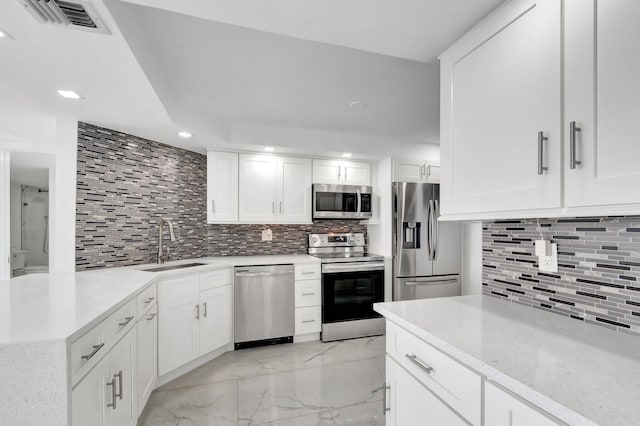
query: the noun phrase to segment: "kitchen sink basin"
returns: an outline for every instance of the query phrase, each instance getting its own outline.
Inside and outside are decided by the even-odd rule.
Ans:
[[[186,264],[182,264],[165,266],[161,266],[152,268],[144,269],[144,271],[149,272],[157,272],[173,270],[178,269],[190,268],[191,267],[207,265],[206,263],[188,263]]]

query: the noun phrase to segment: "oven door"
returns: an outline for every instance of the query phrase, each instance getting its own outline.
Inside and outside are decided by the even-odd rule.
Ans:
[[[381,317],[373,309],[373,303],[384,302],[384,262],[351,262],[347,263],[322,264],[322,324]]]
[[[372,217],[371,204],[371,187],[367,186],[341,185],[313,184],[313,218],[326,219],[332,218],[349,219],[366,219]]]

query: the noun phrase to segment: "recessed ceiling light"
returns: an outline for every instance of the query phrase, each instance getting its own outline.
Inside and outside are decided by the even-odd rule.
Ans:
[[[367,107],[367,105],[366,103],[362,101],[356,100],[357,101],[353,101],[348,104],[349,108],[354,109],[363,109]]]
[[[342,157],[346,158],[350,158],[352,155],[352,153],[344,153],[343,152]]]
[[[82,96],[77,93],[77,92],[70,90],[63,90],[61,89],[57,91],[62,97],[69,99],[82,99]]]
[[[185,131],[182,131],[178,133],[179,136],[183,138],[191,138],[192,136],[193,135],[189,132]]]
[[[273,152],[275,150],[274,147],[268,146],[267,146],[263,149],[268,152]]]

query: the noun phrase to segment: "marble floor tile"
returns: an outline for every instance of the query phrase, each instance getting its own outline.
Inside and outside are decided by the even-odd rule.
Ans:
[[[238,381],[238,418],[241,424],[254,425],[271,421],[287,419],[358,404],[380,400],[382,396],[383,376],[372,360],[359,360],[302,369],[243,379]]]
[[[385,346],[385,340],[384,336],[376,336],[372,337],[324,343],[319,341],[310,342],[295,344],[303,360],[307,366],[314,366],[332,364],[373,358],[384,354]]]
[[[237,380],[166,391],[157,391],[152,394],[138,423],[139,426],[154,426],[233,425],[237,425]]]
[[[264,423],[259,426],[330,426],[336,426],[330,411],[323,411],[323,412],[282,420],[278,420],[274,422]],[[241,421],[238,425],[244,425]]]
[[[202,384],[218,382],[256,376],[297,369],[306,367],[293,343],[277,345],[228,352],[200,367],[182,376],[163,386],[161,390],[175,389]]]
[[[339,408],[331,411],[332,416],[336,425],[339,426],[385,426],[385,418],[382,412],[382,401],[374,401],[374,402]]]

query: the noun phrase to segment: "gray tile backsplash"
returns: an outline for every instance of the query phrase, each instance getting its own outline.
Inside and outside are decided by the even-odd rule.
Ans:
[[[80,122],[78,126],[78,157],[76,225],[76,266],[78,270],[152,263],[157,259],[158,224],[161,218],[171,218],[176,226],[176,243],[168,243],[174,260],[210,256],[285,254],[301,254],[307,251],[307,234],[315,232],[366,232],[367,227],[355,221],[328,220],[315,222],[311,225],[206,225],[206,156],[120,132]],[[261,230],[269,226],[273,231],[273,241],[261,242]]]
[[[611,217],[605,218],[520,220],[499,221],[483,223],[483,293],[565,315],[580,320],[640,336],[640,217]],[[558,273],[547,273],[538,271],[538,259],[535,255],[534,241],[541,236],[558,244]]]

